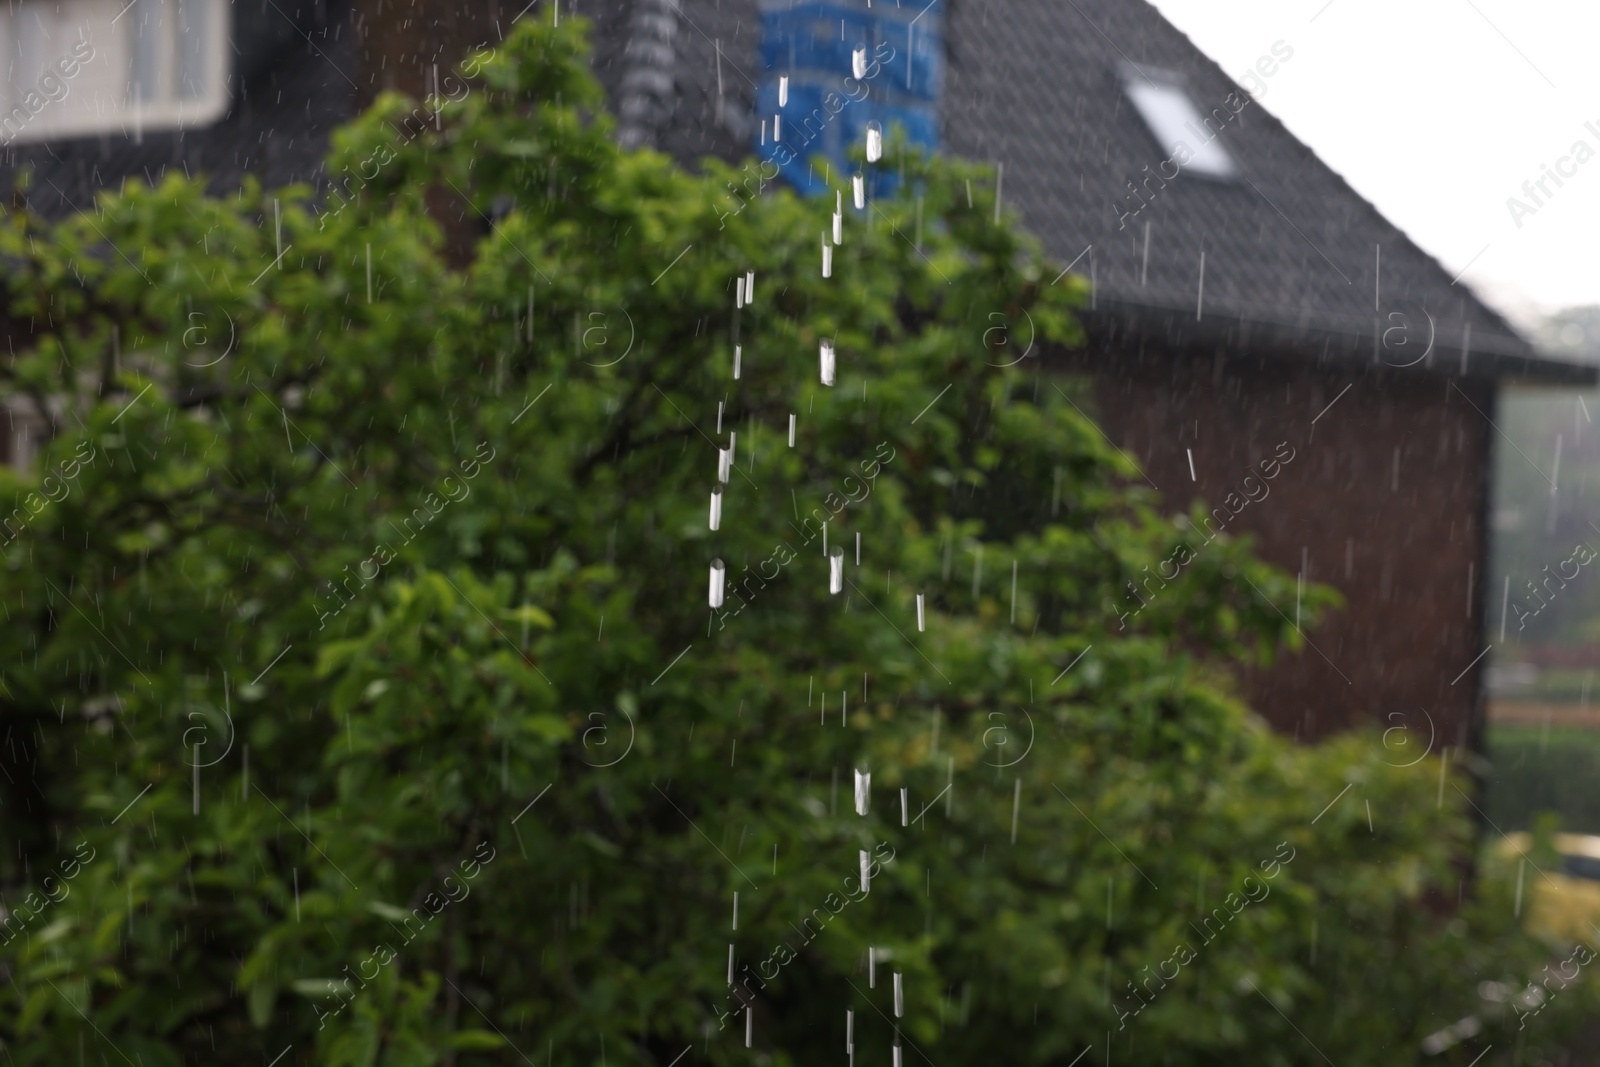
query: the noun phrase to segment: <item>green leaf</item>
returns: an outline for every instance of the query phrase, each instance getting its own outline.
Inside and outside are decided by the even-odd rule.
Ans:
[[[248,1011],[251,1024],[259,1029],[265,1029],[271,1019],[277,992],[275,985],[262,981],[258,981],[250,987],[248,997]]]

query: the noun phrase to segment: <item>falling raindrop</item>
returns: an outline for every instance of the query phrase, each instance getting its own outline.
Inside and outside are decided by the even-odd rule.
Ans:
[[[779,79],[779,106],[783,107],[787,106],[788,96],[788,84],[789,80],[787,75],[781,75]]]
[[[924,632],[925,628],[924,595],[919,593],[916,597],[917,626],[918,632]]]
[[[715,559],[710,563],[708,600],[710,608],[715,609],[722,607],[724,599],[725,573],[725,565],[721,559]]]
[[[852,182],[854,205],[857,210],[862,210],[864,207],[864,177],[858,173],[852,177]]]
[[[902,976],[900,972],[893,973],[893,987],[894,1013],[896,1018],[903,1017],[903,993]]]
[[[830,554],[829,559],[830,574],[829,579],[829,593],[836,595],[842,591],[844,576],[844,554],[841,548],[835,547]]]
[[[860,878],[863,894],[867,893],[870,880],[870,866],[869,853],[865,850],[859,850],[859,856]]]
[[[838,245],[842,244],[842,214],[836,211],[832,217],[832,236],[834,245]]]
[[[731,449],[719,449],[718,456],[718,481],[725,483],[729,482],[732,466],[732,456]]]
[[[826,234],[823,234],[821,249],[822,253],[822,277],[826,279],[831,278],[832,268],[832,248],[828,243]]]
[[[746,305],[753,305],[754,270],[746,272],[744,289]]]
[[[721,521],[723,496],[721,485],[712,487],[710,499],[709,530],[714,531],[719,530]]]
[[[866,48],[863,46],[852,50],[852,67],[853,75],[858,81],[866,77]]]
[[[736,442],[736,432],[729,431],[729,439],[728,454],[730,467],[733,465],[735,456]]]
[[[742,346],[736,344],[735,348],[733,366],[733,380],[739,380],[741,372]]]
[[[776,113],[773,115],[773,141],[776,143],[781,140],[781,115]]]
[[[730,942],[728,957],[728,971],[727,984],[731,986],[734,981],[734,946]]]
[[[882,156],[882,136],[881,127],[876,121],[868,124],[866,131],[866,158],[869,163],[877,162]]]
[[[821,383],[826,386],[833,386],[835,382],[835,375],[836,363],[834,347],[831,341],[823,340],[820,345],[820,373]]]
[[[753,1039],[753,1007],[748,1006],[745,1008],[746,1020],[745,1047],[748,1048],[752,1047]]]
[[[855,775],[854,797],[856,813],[860,816],[866,816],[870,797],[871,772],[856,770]]]
[[[789,417],[788,447],[794,448],[796,443],[796,414],[791,413]]]
[[[736,308],[743,308],[745,301],[744,279],[741,277],[736,277]]]
[[[903,828],[908,825],[908,788],[902,787],[900,791],[901,824]]]
[[[846,1016],[846,1048],[847,1054],[853,1057],[853,1010],[847,1009]]]
[[[1011,843],[1016,845],[1018,823],[1020,811],[1020,796],[1021,786],[1020,777],[1016,777],[1014,785],[1013,812],[1011,826]]]

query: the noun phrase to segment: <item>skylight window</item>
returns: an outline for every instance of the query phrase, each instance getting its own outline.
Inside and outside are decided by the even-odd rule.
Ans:
[[[1215,108],[1210,116],[1203,117],[1184,89],[1175,81],[1152,78],[1145,73],[1127,72],[1125,76],[1125,91],[1170,161],[1184,171],[1219,180],[1232,180],[1238,173],[1235,163],[1217,138],[1221,131],[1238,113],[1226,107]]]

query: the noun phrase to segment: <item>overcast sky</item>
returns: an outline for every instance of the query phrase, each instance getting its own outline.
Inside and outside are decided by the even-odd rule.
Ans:
[[[1565,305],[1600,304],[1600,6],[1590,0],[1153,0],[1155,6],[1236,79],[1280,39],[1295,51],[1267,83],[1260,102],[1414,241],[1473,286],[1482,297],[1521,321]],[[1570,153],[1581,139],[1597,154],[1583,165],[1563,163],[1574,175],[1546,185],[1551,194],[1536,208],[1521,189]],[[1506,202],[1514,195],[1535,209],[1516,224]]]

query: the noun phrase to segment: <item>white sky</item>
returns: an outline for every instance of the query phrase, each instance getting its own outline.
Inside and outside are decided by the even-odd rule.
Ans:
[[[1473,286],[1480,296],[1520,321],[1569,304],[1600,304],[1600,135],[1584,129],[1585,121],[1600,129],[1600,3],[1583,0],[1151,0],[1159,10],[1236,80],[1280,39],[1295,52],[1267,82],[1260,102],[1414,241]],[[1505,202],[1538,177],[1582,139],[1597,153],[1548,197],[1518,228]]]

